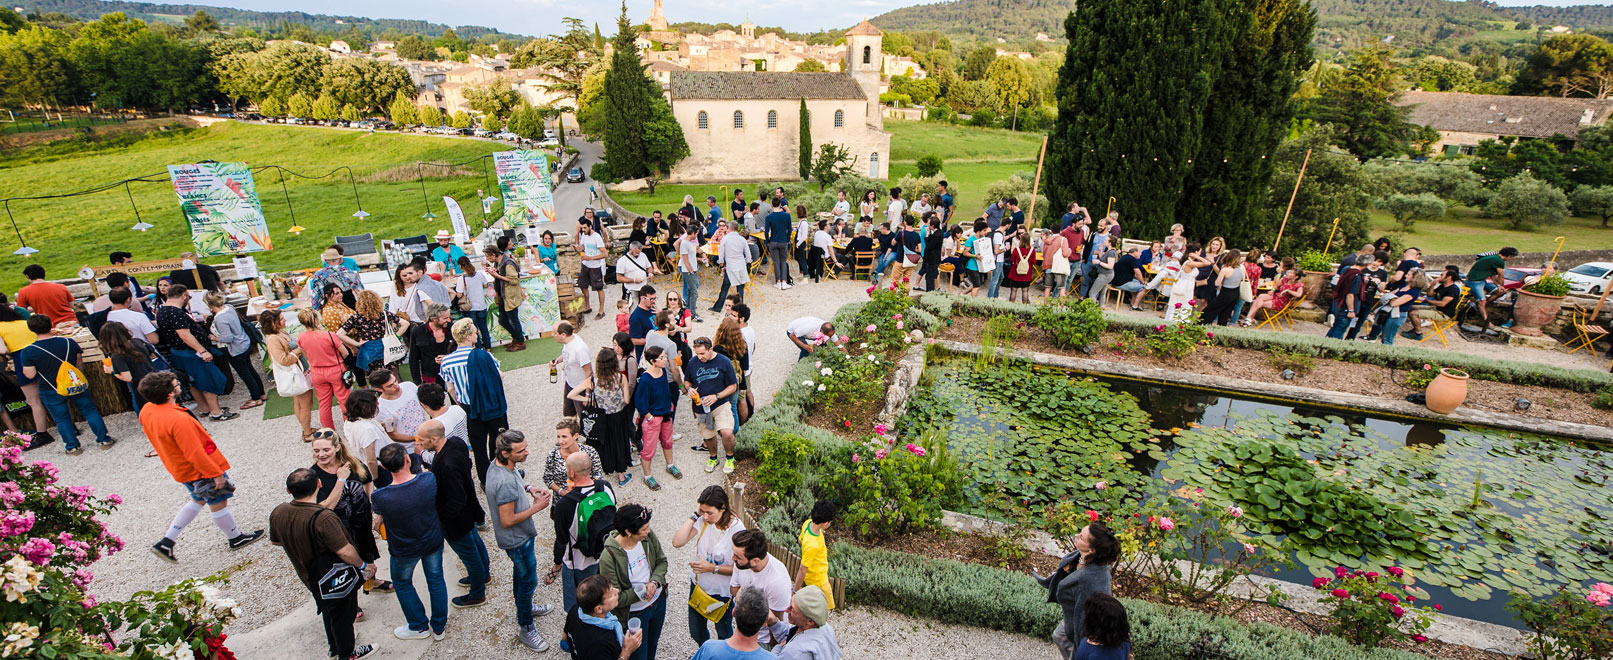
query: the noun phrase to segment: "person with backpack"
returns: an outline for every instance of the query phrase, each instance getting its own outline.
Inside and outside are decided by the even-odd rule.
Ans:
[[[174,480],[186,487],[188,502],[176,514],[163,538],[151,547],[152,551],[165,561],[177,563],[174,549],[178,535],[207,507],[211,512],[212,521],[224,535],[229,549],[235,550],[250,544],[262,537],[263,529],[248,533],[239,530],[227,501],[235,495],[236,486],[227,473],[231,466],[210,435],[191,412],[176,402],[180,389],[179,379],[173,372],[160,371],[148,374],[139,383],[139,393],[149,403],[140,411],[140,423],[163,465]]]
[[[580,581],[599,573],[598,561],[607,537],[613,529],[616,504],[614,494],[608,482],[594,479],[592,475],[593,464],[590,456],[583,452],[576,452],[566,458],[568,485],[551,507],[551,517],[554,523],[553,566],[544,579],[545,584],[552,584],[557,574],[563,578],[563,609],[568,612],[576,606],[576,586]]]
[[[74,422],[69,411],[69,403],[83,416],[94,434],[97,443],[103,450],[111,447],[118,441],[109,436],[107,428],[89,391],[88,381],[78,365],[82,357],[82,351],[73,339],[55,336],[51,319],[43,314],[35,314],[26,319],[27,328],[38,336],[33,343],[21,349],[16,360],[23,376],[30,382],[40,381],[39,392],[43,406],[48,410],[64,443],[66,454],[75,456],[82,453]]]
[[[378,651],[378,644],[357,646],[353,627],[359,608],[357,601],[357,580],[340,583],[323,580],[345,564],[364,580],[373,578],[378,568],[375,564],[363,561],[354,545],[349,541],[346,528],[338,515],[320,504],[316,496],[322,483],[313,469],[299,467],[287,476],[285,485],[293,501],[280,504],[271,512],[269,526],[271,543],[282,548],[303,583],[312,593],[324,627],[330,656],[342,660],[353,660],[371,657]],[[320,587],[327,584],[337,588],[327,591]]]

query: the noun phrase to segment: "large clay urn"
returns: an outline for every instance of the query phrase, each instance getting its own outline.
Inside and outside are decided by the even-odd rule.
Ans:
[[[1546,296],[1519,289],[1513,309],[1514,330],[1523,334],[1537,336],[1542,334],[1540,329],[1555,320],[1561,307],[1563,296]]]
[[[1426,405],[1431,411],[1441,414],[1450,414],[1465,401],[1468,391],[1468,374],[1460,370],[1444,368],[1426,388]]]
[[[1305,295],[1302,304],[1302,308],[1319,307],[1325,307],[1329,305],[1317,303],[1327,283],[1333,274],[1331,271],[1304,271],[1300,281],[1304,285]]]

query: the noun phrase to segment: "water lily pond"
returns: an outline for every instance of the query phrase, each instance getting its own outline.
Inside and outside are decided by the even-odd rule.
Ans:
[[[1052,502],[1095,500],[1097,481],[1124,494],[1201,488],[1208,504],[1243,507],[1250,529],[1267,542],[1292,554],[1298,568],[1279,575],[1303,584],[1339,565],[1354,567],[1397,565],[1408,569],[1448,614],[1517,626],[1502,605],[1513,590],[1543,597],[1564,583],[1613,582],[1613,451],[1565,439],[1486,429],[1444,427],[1133,382],[1102,380],[1043,367],[977,365],[973,359],[933,355],[922,387],[897,427],[903,433],[943,432],[968,481],[972,507],[983,511],[1001,495],[1036,512]]]

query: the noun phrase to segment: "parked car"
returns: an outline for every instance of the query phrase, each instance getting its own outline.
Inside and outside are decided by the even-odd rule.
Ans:
[[[1568,280],[1570,292],[1585,293],[1591,295],[1600,295],[1613,285],[1613,262],[1591,262],[1577,266],[1562,274],[1564,278]]]
[[[493,133],[483,128],[476,128],[473,132],[475,136],[480,137],[487,137]]]
[[[518,140],[519,136],[518,135],[508,131],[502,131],[493,135],[494,139],[505,140]]]
[[[297,117],[289,117],[285,120],[287,124],[298,125],[304,125],[308,122],[305,119]]]
[[[258,113],[249,113],[244,116],[245,119],[252,121],[259,121],[263,120],[263,116]]]
[[[538,143],[538,147],[548,148],[552,148],[558,146],[558,140],[553,138],[546,138]]]
[[[568,172],[566,178],[567,182],[574,183],[579,183],[585,181],[585,176],[583,170],[579,167],[572,167]]]
[[[376,120],[372,122],[374,128],[382,130],[393,130],[397,128],[396,124],[392,122],[384,120]]]
[[[1517,268],[1507,267],[1503,271],[1504,288],[1509,291],[1515,290],[1539,280],[1544,270],[1537,268]]]
[[[544,132],[544,136],[545,140],[552,140],[557,139],[557,135],[555,131],[546,129]]]

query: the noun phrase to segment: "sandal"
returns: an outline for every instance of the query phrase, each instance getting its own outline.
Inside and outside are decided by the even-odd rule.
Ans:
[[[146,458],[158,457],[158,453],[154,450],[147,451],[144,455],[145,459]]]
[[[302,435],[302,441],[305,443],[311,443],[314,437],[314,433],[311,429],[310,431],[305,431]]]
[[[267,401],[259,399],[260,400],[250,400],[240,406],[240,409],[250,409],[264,405]]]

